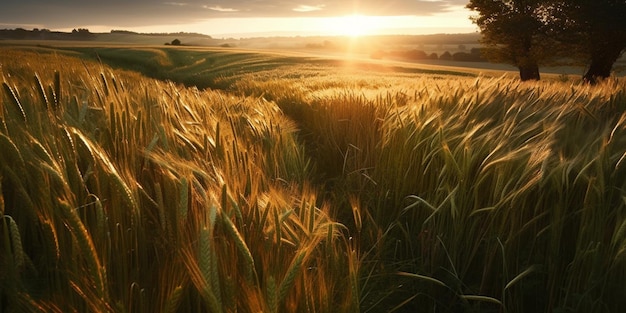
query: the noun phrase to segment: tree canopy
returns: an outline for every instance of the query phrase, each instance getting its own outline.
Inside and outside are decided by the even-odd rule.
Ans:
[[[588,68],[583,78],[587,81],[593,83],[598,79],[609,77],[614,64],[626,48],[626,0],[570,0],[564,1],[565,15],[571,19],[570,29],[566,29],[566,36],[573,36],[577,43],[577,47],[588,63]]]
[[[610,76],[613,65],[621,55],[626,47],[626,0],[470,0],[467,7],[479,14],[471,19],[480,29],[483,36],[482,42],[486,45],[486,57],[492,61],[508,63],[519,68],[521,80],[540,79],[538,66],[552,64],[566,58],[573,59],[588,66],[584,79],[591,83]]]

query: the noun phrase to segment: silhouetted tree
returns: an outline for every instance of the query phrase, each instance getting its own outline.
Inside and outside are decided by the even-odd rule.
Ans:
[[[76,29],[73,29],[72,32],[72,36],[79,39],[84,40],[88,39],[94,36],[88,29],[84,28],[80,28]]]
[[[179,46],[181,45],[181,41],[178,39],[174,39],[173,41],[172,39],[171,45]]]
[[[626,48],[626,0],[561,0],[565,17],[562,28],[565,32],[562,38],[569,43],[574,42],[574,46],[582,53],[583,60],[587,61],[588,67],[583,79],[590,83],[594,83],[599,79],[610,77],[613,66],[622,54]]]
[[[626,49],[626,0],[469,0],[468,8],[478,12],[478,16],[472,18],[481,30],[483,42],[486,46],[484,55],[491,61],[510,63],[520,68],[520,76],[522,80],[539,79],[538,65],[542,63],[550,64],[559,58],[559,62],[569,59],[574,60],[579,64],[587,64],[587,69],[583,77],[586,82],[593,83],[600,79],[609,77],[615,63]]]
[[[472,0],[466,5],[469,9],[478,12],[478,16],[472,17],[473,22],[480,28],[482,35],[482,43],[486,46],[484,56],[491,61],[507,63],[516,66],[519,70],[521,80],[540,80],[539,64],[551,61],[551,55],[548,48],[554,44],[550,37],[546,35],[546,27],[549,23],[551,17],[545,14],[548,0]]]

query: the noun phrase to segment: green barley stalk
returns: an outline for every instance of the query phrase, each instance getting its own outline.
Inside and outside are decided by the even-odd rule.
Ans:
[[[6,94],[9,99],[17,111],[21,115],[22,121],[26,123],[27,122],[27,118],[26,114],[18,97],[14,91],[9,85],[7,82],[3,82],[3,86]]]
[[[293,260],[288,269],[285,276],[279,286],[278,299],[279,303],[282,303],[286,298],[290,290],[294,284],[296,278],[302,267],[307,251],[302,249]]]
[[[62,200],[59,200],[59,204],[61,212],[67,223],[67,225],[76,241],[82,254],[85,258],[90,277],[93,281],[97,293],[101,300],[105,301],[105,304],[108,300],[108,292],[105,287],[106,283],[106,279],[103,275],[102,267],[98,258],[97,252],[88,232],[74,208],[73,208],[66,202]]]
[[[58,101],[56,93],[55,95],[54,87],[50,85],[48,85],[46,91],[47,89],[48,97],[49,99],[53,99],[51,101],[52,106],[51,108],[55,111],[57,111],[59,106]]]
[[[115,166],[100,147],[92,143],[90,139],[85,136],[81,131],[75,128],[70,128],[71,133],[74,133],[88,150],[94,159],[100,163],[106,171],[107,175],[109,175],[114,185],[123,197],[123,199],[130,209],[135,210],[135,214],[140,214],[137,203],[130,188],[118,172]],[[139,215],[137,220],[141,220]]]
[[[222,312],[222,306],[219,285],[219,277],[217,274],[217,260],[215,260],[215,254],[212,246],[214,243],[212,236],[212,231],[208,228],[205,227],[200,231],[199,238],[198,266],[203,279],[204,289],[202,293],[209,305],[212,312]]]
[[[53,251],[53,255],[52,260],[58,261],[61,257],[61,252],[57,229],[53,227],[52,223],[49,219],[42,222],[42,229],[43,237],[48,245],[49,251]]]
[[[15,268],[20,268],[24,265],[25,261],[25,253],[23,249],[21,237],[18,226],[12,217],[8,215],[3,215],[4,219],[8,219],[9,223],[9,233],[12,251]]]
[[[106,214],[103,207],[101,200],[96,196],[94,195],[90,195],[94,197],[95,197],[95,202],[96,224],[96,234],[97,232],[99,238],[104,238],[106,234],[107,230],[106,219]]]
[[[49,110],[51,106],[42,83],[40,79],[38,74],[35,73],[34,78],[35,85],[38,93],[45,108],[45,109]]]
[[[277,288],[275,278],[271,275],[270,275],[267,280],[267,291],[266,295],[268,308],[270,313],[277,313],[278,311],[278,299]]]
[[[282,240],[282,235],[281,231],[282,229],[282,225],[278,208],[274,208],[273,212],[274,222],[275,239],[277,244],[280,245],[280,244]]]
[[[104,88],[105,97],[110,95],[108,83],[105,75],[102,71],[100,74],[101,81]]]
[[[22,155],[16,144],[8,137],[0,132],[0,145],[2,148],[0,152],[0,157],[5,164],[8,165],[10,164],[13,168],[23,169],[27,166]]]
[[[14,190],[16,195],[17,195],[22,207],[21,211],[28,217],[30,221],[35,222],[37,219],[37,214],[35,204],[33,203],[33,199],[28,191],[24,185],[24,183],[21,178],[20,174],[16,173],[15,167],[11,167],[3,163],[2,167],[2,171],[6,177],[4,178],[16,185],[14,185]],[[19,167],[17,170],[20,171]]]
[[[57,110],[60,108],[61,96],[61,87],[60,72],[56,71],[55,70],[54,77],[54,91],[53,95],[54,105],[54,109]]]
[[[611,240],[611,244],[612,248],[616,251],[615,256],[616,261],[621,260],[622,258],[626,259],[626,220],[624,220],[617,229],[615,234]],[[626,202],[626,196],[622,200]]]
[[[255,282],[255,269],[254,260],[252,255],[241,235],[231,220],[226,214],[222,213],[221,215],[223,224],[227,233],[229,234],[234,241],[237,249],[244,259],[246,267],[246,279],[250,282]]]
[[[178,208],[177,213],[177,217],[179,225],[183,225],[184,221],[187,219],[189,203],[189,187],[188,180],[184,177],[180,179],[180,199]]]
[[[161,187],[160,183],[156,182],[154,185],[155,192],[156,198],[156,202],[158,205],[158,214],[161,227],[163,231],[167,231],[168,227],[167,226],[168,222],[166,216],[166,210],[163,197],[163,191]]]
[[[355,249],[348,252],[350,256],[348,265],[349,269],[350,285],[350,292],[351,290],[350,298],[352,301],[352,309],[357,310],[359,307],[359,299],[361,298],[360,294],[359,277],[359,254]]]
[[[173,313],[178,312],[181,303],[183,292],[183,286],[180,285],[175,288],[167,298],[165,306],[163,310],[164,313]]]

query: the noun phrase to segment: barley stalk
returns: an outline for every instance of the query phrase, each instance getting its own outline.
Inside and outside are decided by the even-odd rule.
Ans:
[[[246,279],[250,282],[254,282],[254,278],[255,270],[254,260],[251,253],[246,244],[243,238],[229,217],[222,213],[221,214],[225,229],[234,241],[236,247],[239,252],[243,256],[246,266]]]
[[[61,96],[61,87],[60,72],[56,71],[55,70],[54,77],[54,91],[53,95],[54,103],[54,109],[57,110],[60,108]]]
[[[173,313],[178,312],[178,308],[180,307],[183,291],[183,286],[180,285],[175,288],[174,289],[168,297],[164,308],[162,312],[167,313]]]
[[[267,280],[267,289],[266,293],[267,293],[266,299],[268,307],[270,313],[277,313],[278,311],[278,298],[276,282],[273,276],[270,275]]]
[[[100,298],[106,302],[108,298],[108,293],[105,287],[105,279],[95,247],[87,230],[74,209],[66,202],[61,200],[59,204],[62,214],[65,219],[70,230],[79,247],[81,253],[85,258],[90,277],[93,281],[95,290]]]
[[[27,118],[26,114],[18,97],[14,91],[9,85],[7,82],[3,82],[3,86],[6,94],[9,99],[14,106],[14,107],[20,115],[22,119],[22,121],[26,123],[27,122]]]
[[[219,277],[217,274],[217,260],[213,259],[215,255],[212,246],[214,243],[210,229],[205,227],[201,230],[199,238],[199,245],[198,266],[203,279],[204,289],[202,292],[208,303],[212,312],[222,312],[222,306],[220,294],[221,290],[219,288]]]
[[[8,215],[2,216],[9,221],[9,233],[13,257],[15,268],[18,269],[24,265],[25,261],[25,253],[23,249],[20,232],[17,224],[12,217]]]
[[[2,157],[6,165],[11,164],[13,168],[24,169],[26,164],[20,150],[12,140],[7,136],[1,133],[0,134],[0,145],[2,148],[0,153],[0,157]]]
[[[158,206],[158,215],[162,230],[166,231],[168,227],[167,226],[167,219],[165,213],[166,210],[163,197],[163,192],[160,183],[159,184],[158,182],[154,184],[155,193],[156,197],[156,202]]]
[[[292,261],[283,279],[280,284],[279,289],[278,296],[278,300],[281,304],[285,300],[288,294],[294,283],[296,278],[302,267],[303,262],[307,252],[305,250],[301,250]]]
[[[47,97],[45,90],[41,81],[38,74],[34,74],[34,80],[37,90],[37,91],[45,109],[49,110],[51,105],[50,104]]]
[[[180,181],[180,197],[179,206],[177,212],[177,218],[180,227],[186,221],[188,213],[189,199],[189,185],[187,179],[183,177]]]
[[[109,96],[110,95],[108,83],[105,75],[102,71],[100,74],[101,83],[104,88],[105,96]],[[125,110],[124,112],[126,112]]]

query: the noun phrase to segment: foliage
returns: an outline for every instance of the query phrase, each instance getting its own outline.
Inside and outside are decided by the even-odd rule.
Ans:
[[[539,65],[550,61],[553,56],[548,48],[554,46],[554,42],[545,32],[546,16],[543,15],[545,1],[539,0],[503,0],[493,1],[471,0],[466,7],[480,14],[472,19],[479,27],[483,36],[482,41],[486,46],[485,56],[492,61],[511,64],[519,68],[521,80],[536,80],[540,79]]]
[[[562,23],[562,35],[568,43],[575,42],[574,46],[579,52],[582,58],[589,66],[583,78],[590,83],[594,83],[599,79],[609,78],[613,65],[626,48],[626,22],[623,18],[626,14],[626,2],[618,0],[575,0],[573,1],[566,1],[562,4],[564,15],[568,17],[568,23]]]
[[[621,0],[575,0],[571,1],[553,0],[471,0],[466,7],[479,13],[473,20],[479,27],[483,36],[483,43],[487,46],[486,55],[492,61],[513,64],[520,69],[521,80],[539,79],[538,65],[548,63],[574,60],[579,63],[588,64],[588,69],[583,77],[586,82],[594,83],[598,79],[608,78],[614,64],[626,48],[626,26],[623,17],[626,13],[626,3]]]

